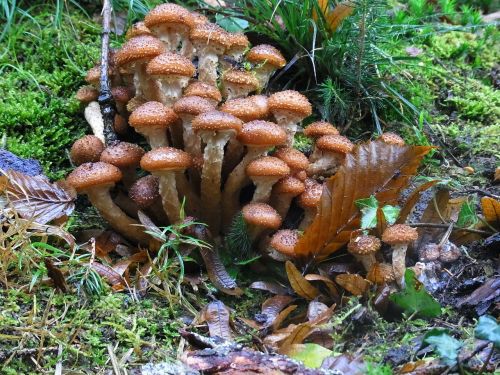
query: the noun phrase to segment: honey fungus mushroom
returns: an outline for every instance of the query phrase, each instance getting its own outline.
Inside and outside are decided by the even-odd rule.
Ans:
[[[222,93],[224,97],[228,100],[245,97],[249,95],[248,94],[257,90],[259,86],[259,82],[252,73],[245,71],[232,69],[225,72],[222,77]]]
[[[392,261],[393,269],[398,285],[402,286],[404,281],[403,281],[406,264],[406,252],[409,244],[418,239],[418,233],[416,229],[404,224],[396,224],[387,228],[382,235],[382,241],[392,247]]]
[[[273,185],[282,178],[286,176],[290,173],[290,169],[286,163],[279,159],[271,156],[263,156],[249,163],[246,169],[246,172],[249,177],[254,183],[256,187],[253,197],[252,202],[268,202],[270,197]]]
[[[70,157],[73,163],[77,166],[89,162],[96,162],[100,160],[100,157],[104,149],[104,145],[102,141],[97,137],[93,135],[87,135],[75,141],[75,142],[72,146],[70,152]]]
[[[253,242],[257,242],[260,237],[268,230],[276,230],[282,225],[282,219],[281,217],[274,208],[267,204],[258,202],[253,202],[244,206],[242,210],[242,216],[247,225],[248,234]]]
[[[139,165],[141,159],[145,152],[141,147],[135,144],[126,142],[119,142],[105,148],[100,156],[100,161],[116,166],[121,170],[125,187],[129,188],[136,180],[136,169]]]
[[[310,176],[314,176],[319,174],[328,176],[334,173],[339,165],[344,161],[345,155],[349,153],[353,150],[354,146],[346,137],[338,135],[324,135],[317,140],[315,146],[315,154],[311,155],[312,162],[308,168],[307,173]]]
[[[271,45],[262,44],[256,46],[251,49],[246,56],[246,60],[254,65],[257,78],[261,89],[267,86],[269,79],[276,70],[282,68],[286,65],[286,61],[280,51]]]
[[[352,239],[348,244],[348,251],[358,260],[362,263],[366,271],[370,271],[373,266],[376,262],[376,254],[379,250],[381,246],[381,241],[377,237],[369,235],[361,235]]]

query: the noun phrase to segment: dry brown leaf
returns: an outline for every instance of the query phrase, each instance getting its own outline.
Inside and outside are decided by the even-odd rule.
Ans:
[[[102,277],[112,286],[115,291],[122,290],[125,285],[125,281],[122,276],[118,273],[112,268],[108,266],[94,261],[91,263],[91,267]]]
[[[200,252],[204,261],[207,271],[209,277],[212,282],[216,288],[227,294],[236,296],[240,296],[244,293],[237,285],[235,281],[228,273],[219,257],[218,253],[215,250],[203,248],[200,248]]]
[[[261,312],[258,319],[262,325],[263,329],[273,325],[273,324],[281,311],[288,305],[292,302],[294,298],[289,296],[283,295],[278,295],[267,299],[262,305]]]
[[[249,288],[254,289],[263,290],[273,294],[280,295],[285,295],[289,293],[289,292],[286,288],[275,282],[267,281],[257,281],[252,283],[249,287]]]
[[[326,276],[317,274],[307,274],[309,275],[305,275],[305,279],[309,281],[320,281],[324,283],[327,287],[330,293],[330,296],[336,298],[334,297],[339,297],[339,292],[335,284],[331,279]]]
[[[20,219],[16,219],[17,224],[26,225],[26,229],[30,231],[30,233],[40,236],[52,236],[57,237],[65,241],[69,246],[72,250],[76,245],[74,237],[70,233],[59,227],[51,225],[37,223],[30,220]]]
[[[323,192],[316,217],[312,223],[305,231],[295,247],[295,256],[320,261],[341,248],[350,240],[352,232],[359,229],[360,219],[360,211],[354,203],[359,199],[374,195],[381,207],[387,204],[396,204],[401,190],[407,186],[409,180],[415,173],[423,158],[433,148],[425,146],[403,146],[389,145],[381,141],[374,141],[363,144],[357,145],[352,153],[347,155],[345,161],[336,174],[324,184]]]
[[[450,197],[449,191],[446,189],[442,189],[437,191],[434,197],[429,202],[421,217],[420,221],[427,223],[435,223],[442,224],[446,223],[446,213]],[[418,238],[414,245],[417,252],[420,252],[421,248],[430,242],[438,243],[440,238],[439,235],[445,232],[447,229],[419,227],[417,228],[418,234]]]
[[[48,258],[45,258],[44,262],[47,269],[47,273],[50,278],[54,282],[54,286],[62,292],[65,293],[67,290],[67,286],[65,278],[61,270],[56,267]]]
[[[149,284],[147,279],[152,270],[152,264],[149,260],[148,262],[140,267],[138,272],[137,272],[135,285],[139,295],[143,296],[146,294],[147,288]]]
[[[342,274],[337,276],[336,276],[335,280],[339,285],[352,294],[356,296],[361,296],[367,292],[370,282],[366,280],[359,275],[355,274]]]
[[[145,231],[149,232],[153,234],[154,234],[154,239],[158,240],[161,239],[164,241],[166,241],[165,235],[161,229],[143,212],[139,209],[137,213],[138,214],[138,218],[140,222],[144,227]]]
[[[111,252],[116,250],[117,246],[124,243],[123,239],[120,235],[113,231],[104,231],[98,235],[95,239],[95,253],[98,258],[102,258],[106,257]]]
[[[291,261],[287,261],[285,265],[287,275],[291,286],[296,293],[300,296],[306,299],[311,300],[317,297],[320,293],[318,289],[314,287],[311,283],[304,278],[300,272]]]
[[[329,10],[330,0],[318,0],[318,6],[320,10],[323,14],[326,23],[331,32],[335,32],[340,25],[343,20],[353,13],[355,4],[350,1],[345,1],[337,4],[333,10]],[[316,22],[318,19],[316,11],[317,10],[313,10],[313,18]]]
[[[228,308],[222,302],[217,300],[210,303],[205,307],[203,314],[203,319],[208,323],[209,332],[211,337],[219,337],[229,341],[233,340],[232,339],[230,324],[230,312]]]
[[[301,344],[307,337],[311,332],[313,328],[313,325],[309,323],[303,323],[296,326],[292,332],[281,342],[278,349],[278,353],[287,355],[291,349],[292,345],[297,344]]]
[[[7,185],[7,183],[8,181],[6,176],[2,175],[0,175],[0,193],[3,193]]]
[[[317,301],[311,301],[308,306],[307,313],[307,318],[309,322],[314,321],[320,316],[326,312],[329,308],[327,305],[321,302]]]
[[[397,222],[401,224],[406,222],[406,220],[411,212],[413,208],[418,202],[423,193],[430,188],[439,182],[439,180],[432,180],[427,182],[426,182],[421,185],[412,191],[412,192],[407,198],[405,203],[400,212]]]
[[[280,312],[274,321],[272,325],[272,327],[273,331],[277,331],[284,321],[290,314],[293,311],[299,306],[297,305],[290,305]]]
[[[377,237],[381,238],[383,233],[387,227],[387,223],[384,212],[383,211],[381,207],[379,207],[378,209],[377,207],[376,218],[376,226],[375,230],[376,234]]]
[[[74,209],[74,201],[75,197],[74,192],[63,189],[60,185],[51,183],[45,176],[28,176],[12,170],[8,172],[8,184],[6,190],[6,194],[13,207],[22,218],[36,221],[37,223],[44,224],[59,218],[70,215]]]
[[[500,201],[497,200],[490,197],[481,197],[481,206],[484,218],[487,222],[495,228],[500,229]]]

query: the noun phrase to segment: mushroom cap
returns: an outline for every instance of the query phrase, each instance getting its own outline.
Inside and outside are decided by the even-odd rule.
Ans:
[[[192,122],[192,127],[194,132],[203,131],[223,131],[232,130],[240,133],[243,123],[240,119],[227,113],[222,112],[214,110],[207,112],[203,113],[195,117]]]
[[[153,35],[151,31],[145,24],[143,21],[135,23],[127,30],[125,37],[127,41],[128,40],[135,37],[143,35],[148,35],[152,36]]]
[[[99,91],[94,87],[90,86],[84,86],[80,88],[79,88],[75,96],[78,101],[85,104],[92,102],[90,101],[95,101],[97,100],[99,95]]]
[[[124,86],[117,86],[112,88],[112,95],[115,101],[121,103],[125,104],[129,102],[130,99],[132,99],[133,95],[131,88]]]
[[[368,272],[367,276],[367,280],[368,280],[378,285],[381,285],[395,281],[396,277],[393,271],[393,268],[391,264],[383,263],[375,263]]]
[[[300,170],[294,174],[295,177],[304,182],[307,178],[307,174],[305,170]]]
[[[132,112],[129,118],[130,125],[134,127],[153,127],[166,128],[177,121],[178,117],[172,109],[159,102],[150,101],[140,106]]]
[[[284,229],[286,230],[280,230],[275,233],[272,237],[270,242],[270,246],[280,253],[288,256],[293,257],[295,254],[294,250],[297,243],[299,239],[299,235],[297,230]]]
[[[405,141],[398,135],[392,132],[386,132],[382,134],[381,134],[378,139],[388,144],[396,145],[401,146],[405,146]]]
[[[266,176],[273,177],[285,177],[290,173],[290,169],[286,163],[279,159],[275,157],[269,156],[263,156],[253,160],[247,165],[246,170],[247,175],[250,177]]]
[[[231,69],[224,73],[222,79],[224,84],[230,83],[231,84],[236,85],[247,88],[252,91],[256,90],[259,86],[259,82],[255,75],[249,72],[235,69]]]
[[[220,92],[217,87],[211,85],[200,81],[194,81],[188,85],[184,91],[184,96],[198,96],[204,98],[213,100],[219,103],[222,99],[222,96]]]
[[[183,24],[191,28],[194,24],[193,14],[185,8],[179,5],[171,3],[164,3],[166,4],[161,4],[152,9],[149,13],[146,14],[144,21],[145,25],[149,28],[162,24]]]
[[[215,105],[206,99],[198,96],[184,96],[178,100],[172,107],[175,112],[179,115],[187,114],[196,116],[202,113],[210,111],[215,109]]]
[[[126,142],[120,142],[113,145],[106,147],[102,153],[100,159],[100,161],[108,163],[113,165],[119,168],[124,168],[138,166],[142,157],[146,152],[139,146],[135,144]]]
[[[295,114],[300,116],[304,118],[310,116],[312,113],[312,108],[311,104],[307,98],[299,92],[292,90],[288,90],[284,91],[278,92],[270,96],[268,100],[268,105],[271,112],[282,111],[287,111]]]
[[[282,160],[289,166],[292,171],[296,171],[303,170],[307,169],[309,165],[309,161],[307,157],[303,153],[296,149],[288,147],[281,147],[274,152],[273,156],[278,158]]]
[[[272,229],[278,229],[281,225],[282,221],[281,217],[276,210],[269,205],[264,203],[249,203],[242,208],[243,217],[246,223],[250,225]]]
[[[166,52],[157,56],[150,61],[147,66],[147,74],[154,76],[167,76],[172,75],[188,77],[192,77],[196,71],[195,67],[190,60],[183,56],[179,54],[171,52]]]
[[[145,153],[140,162],[141,168],[149,172],[162,171],[181,171],[189,168],[192,164],[192,159],[190,155],[182,150],[171,147],[161,147]]]
[[[139,208],[146,208],[150,206],[154,203],[156,199],[160,197],[159,190],[159,178],[150,174],[139,179],[130,187],[129,192],[129,197],[136,203]]]
[[[99,85],[100,81],[101,69],[100,65],[96,65],[88,70],[86,75],[85,80],[87,83],[95,85]],[[111,70],[109,67],[109,71]]]
[[[347,138],[343,136],[339,135],[324,135],[317,139],[316,143],[316,147],[322,151],[333,152],[344,154],[350,153],[354,147],[354,144]]]
[[[127,120],[123,116],[118,113],[116,113],[114,117],[113,124],[113,128],[117,134],[122,135],[126,135],[128,131],[128,124]]]
[[[262,95],[255,95],[242,98],[238,98],[226,101],[225,103],[221,105],[220,110],[224,112],[229,113],[237,117],[246,122],[249,122],[255,120],[268,118],[269,114],[268,100],[266,96]]]
[[[193,25],[203,24],[208,23],[210,22],[208,18],[202,14],[197,12],[192,11],[191,14],[193,18]]]
[[[78,192],[80,192],[85,189],[94,187],[114,184],[122,179],[122,173],[118,168],[110,164],[103,162],[97,162],[95,163],[85,163],[79,166],[68,175],[65,181]]]
[[[247,37],[244,33],[228,33],[228,41],[229,43],[228,52],[241,50],[245,50],[249,45],[249,41]]]
[[[323,185],[308,177],[304,182],[305,186],[304,192],[298,196],[298,200],[297,202],[300,207],[305,208],[315,208],[320,202],[323,190]]]
[[[420,252],[420,260],[424,262],[427,262],[436,260],[440,257],[440,253],[441,249],[439,245],[435,243],[429,243],[424,246]]]
[[[212,45],[216,47],[225,49],[229,47],[229,42],[228,33],[224,29],[217,25],[212,23],[205,23],[196,25],[191,29],[190,38],[193,43],[203,43],[208,45]]]
[[[277,68],[283,68],[286,64],[286,60],[278,49],[273,46],[265,44],[261,44],[256,46],[251,49],[246,56],[247,61],[254,64],[258,64],[265,63],[273,66]]]
[[[286,132],[278,125],[271,122],[260,120],[253,120],[255,121],[248,122],[243,125],[241,132],[237,135],[237,140],[243,144],[251,146],[271,147],[283,144],[286,142]]]
[[[101,154],[104,149],[104,145],[102,141],[97,137],[93,135],[87,135],[74,142],[71,148],[70,153],[70,157],[74,164],[78,166],[84,163],[93,162],[99,161]]]
[[[389,227],[383,232],[382,237],[382,241],[390,245],[408,244],[414,241],[418,238],[418,233],[416,228],[413,228],[408,225],[404,224],[396,224]]]
[[[302,194],[305,190],[305,183],[295,177],[291,176],[286,176],[278,181],[273,187],[273,193],[290,195],[294,197]]]
[[[135,37],[127,41],[115,55],[115,62],[117,66],[122,66],[141,60],[150,60],[162,53],[165,52],[165,46],[160,40],[152,36],[146,35],[140,35],[142,36]]]
[[[356,255],[362,255],[360,256],[374,254],[380,249],[381,245],[381,241],[377,237],[369,235],[361,235],[352,239],[348,244],[348,250],[351,254]]]
[[[326,135],[338,135],[339,131],[330,123],[325,121],[318,121],[310,124],[304,129],[303,134],[308,137],[317,138]]]

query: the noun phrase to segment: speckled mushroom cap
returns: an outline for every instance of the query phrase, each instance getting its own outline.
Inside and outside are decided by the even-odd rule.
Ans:
[[[361,235],[354,238],[348,243],[348,250],[351,254],[358,255],[367,255],[374,254],[380,249],[381,245],[381,241],[377,237],[369,235]]]
[[[292,176],[286,176],[278,181],[273,187],[273,193],[291,195],[295,197],[301,194],[305,191],[305,183],[300,180]]]
[[[268,104],[268,100],[266,96],[262,95],[256,95],[243,98],[238,98],[226,101],[219,109],[224,112],[229,113],[237,117],[246,122],[261,119],[265,119],[270,115]]]
[[[97,100],[99,95],[99,91],[94,87],[90,86],[84,86],[80,88],[79,88],[75,96],[78,101],[85,104],[92,102],[90,101],[95,101]]]
[[[254,160],[247,165],[246,170],[246,174],[250,177],[256,177],[260,176],[285,177],[290,173],[290,169],[286,163],[279,159],[275,157],[269,156],[263,156]]]
[[[339,135],[324,135],[317,139],[316,143],[316,147],[322,151],[333,152],[344,154],[350,153],[354,149],[354,144],[350,140],[343,136]]]
[[[121,103],[126,104],[133,97],[133,93],[131,89],[125,86],[117,86],[112,88],[112,95],[115,101]]]
[[[164,44],[158,39],[152,36],[146,35],[140,35],[142,36],[135,37],[127,41],[115,55],[115,62],[117,66],[124,66],[140,60],[150,60],[162,53],[165,52]]]
[[[88,70],[85,79],[86,82],[95,86],[98,86],[100,83],[101,68],[100,65],[97,65]],[[110,66],[108,69],[108,73],[110,76],[114,74],[115,73],[113,69]]]
[[[242,208],[243,219],[250,225],[255,226],[262,227],[270,229],[278,229],[281,225],[282,221],[281,217],[276,210],[269,205],[264,203],[249,203]]]
[[[396,145],[400,146],[404,146],[405,144],[404,140],[398,135],[394,133],[390,132],[386,132],[382,134],[381,134],[378,139],[388,144]]]
[[[252,91],[256,90],[259,86],[259,82],[255,76],[255,75],[249,72],[245,71],[232,69],[224,73],[222,79],[224,83],[228,83],[239,86],[244,87]]]
[[[209,23],[209,19],[207,17],[200,13],[192,11],[191,13],[193,21],[193,27],[199,24],[202,24]]]
[[[391,264],[383,263],[375,263],[368,272],[367,276],[367,280],[368,280],[378,285],[381,285],[395,281],[396,277],[393,271],[393,268]]]
[[[136,203],[139,208],[146,208],[150,206],[154,203],[156,199],[160,197],[159,190],[159,178],[155,176],[149,175],[143,177],[139,179],[130,187],[129,192],[129,197]]]
[[[281,147],[274,152],[273,156],[278,158],[282,160],[289,166],[292,171],[298,171],[307,169],[309,165],[309,161],[303,153],[296,149],[288,147]]]
[[[95,163],[85,163],[76,168],[66,179],[66,182],[78,192],[81,192],[89,188],[101,186],[112,185],[122,179],[122,173],[118,168],[110,164],[103,162],[97,162]]]
[[[149,75],[156,76],[172,75],[188,77],[192,77],[196,71],[195,67],[190,60],[183,56],[179,54],[170,52],[166,52],[157,56],[150,61],[147,66],[146,70]]]
[[[205,23],[203,24],[199,24],[193,27],[190,34],[190,38],[193,43],[212,45],[216,48],[224,50],[229,47],[229,42],[228,33],[218,25],[211,23]]]
[[[192,163],[192,160],[190,155],[182,150],[170,147],[161,147],[145,153],[140,162],[141,168],[149,172],[164,171],[180,171],[190,167]]]
[[[418,233],[416,228],[413,228],[405,224],[396,224],[391,226],[386,229],[382,235],[382,241],[390,245],[408,244],[414,241],[418,238]]]
[[[249,44],[249,41],[247,37],[244,33],[228,33],[228,42],[229,46],[227,52],[230,53],[233,51],[243,51],[248,48]]]
[[[271,122],[260,120],[256,120],[245,123],[241,131],[237,136],[237,140],[244,145],[256,146],[271,147],[283,144],[286,142],[286,132],[278,125]]]
[[[286,60],[278,49],[270,45],[265,44],[261,44],[251,48],[246,57],[247,61],[254,64],[260,64],[265,63],[273,66],[277,68],[283,68],[286,64]]]
[[[145,24],[145,23],[141,21],[134,24],[128,29],[125,36],[126,40],[139,36],[146,35],[152,36],[153,35],[151,31]]]
[[[206,83],[199,81],[194,81],[188,85],[184,91],[184,96],[197,96],[215,101],[218,103],[222,100],[222,96],[220,92],[216,87]]]
[[[240,132],[243,124],[241,120],[227,113],[222,112],[214,110],[207,112],[203,113],[195,117],[192,122],[192,127],[194,132],[205,131],[225,131],[232,130],[238,133]]]
[[[131,126],[136,128],[141,127],[151,127],[166,128],[177,121],[178,117],[172,109],[158,102],[151,101],[140,106],[132,112],[129,118],[129,122]]]
[[[186,114],[196,116],[202,113],[214,110],[215,106],[211,102],[204,98],[197,96],[184,96],[177,101],[173,106],[173,110],[179,115],[183,115]]]
[[[287,90],[285,91],[277,92],[269,97],[268,102],[269,110],[274,113],[276,111],[287,111],[295,114],[305,118],[312,114],[312,108],[311,104],[307,98],[303,95],[296,91],[292,90]]]
[[[304,129],[303,134],[308,137],[317,138],[326,135],[338,135],[339,131],[330,123],[325,121],[318,121],[310,124]]]
[[[126,142],[120,142],[116,144],[106,147],[102,153],[100,159],[100,161],[108,163],[113,165],[119,168],[125,168],[129,167],[138,166],[141,159],[145,152],[141,147],[135,144]]]
[[[304,192],[298,196],[298,203],[300,207],[305,208],[315,208],[320,202],[323,190],[323,185],[308,177],[304,182],[305,186]]]
[[[278,252],[287,256],[293,257],[295,254],[294,250],[297,243],[299,239],[299,235],[297,230],[284,229],[286,230],[280,230],[275,233],[272,237],[270,242],[270,246]]]
[[[182,24],[188,27],[192,27],[194,24],[193,16],[190,11],[183,7],[179,5],[171,3],[166,3],[157,6],[147,13],[144,20],[144,24],[149,28],[162,24]]]
[[[74,142],[71,148],[70,153],[70,157],[74,164],[78,166],[84,163],[91,162],[95,162],[99,161],[101,154],[104,149],[104,145],[102,141],[97,137],[93,135],[87,135]]]

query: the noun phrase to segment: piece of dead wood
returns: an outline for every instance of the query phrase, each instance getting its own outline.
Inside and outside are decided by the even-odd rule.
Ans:
[[[488,279],[483,285],[475,290],[468,296],[460,301],[457,306],[458,308],[466,306],[474,307],[476,311],[479,316],[484,314],[489,308],[493,303],[500,302],[500,277],[494,277]]]

